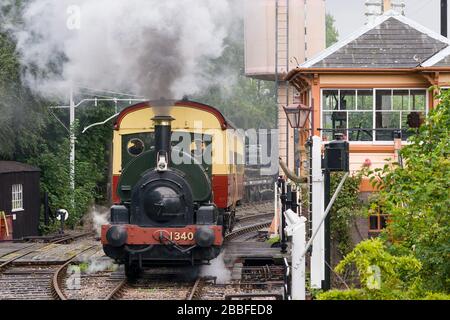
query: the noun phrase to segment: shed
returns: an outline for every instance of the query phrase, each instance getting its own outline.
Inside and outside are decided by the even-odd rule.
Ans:
[[[5,212],[5,217],[0,217],[0,240],[16,239],[20,239],[27,236],[34,236],[38,235],[38,231],[40,210],[40,189],[39,185],[40,175],[40,169],[27,164],[11,161],[0,161],[0,212]],[[5,226],[5,222],[8,227]]]

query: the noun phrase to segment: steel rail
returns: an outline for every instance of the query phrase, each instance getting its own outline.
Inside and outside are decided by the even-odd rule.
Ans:
[[[126,278],[122,280],[111,290],[111,292],[103,299],[106,300],[115,300],[120,293],[125,287],[128,282]]]
[[[241,235],[259,230],[265,228],[269,227],[271,225],[271,221],[269,222],[265,222],[248,226],[240,228],[230,233],[225,236],[225,241],[229,241],[236,238]]]
[[[251,215],[247,216],[239,217],[236,218],[236,222],[239,223],[253,220],[267,218],[275,216],[273,212],[270,213],[264,213],[255,215]]]
[[[26,249],[31,249],[22,254],[20,254],[0,264],[0,272],[1,272],[15,261],[35,251],[35,247],[37,247],[38,243],[34,244],[18,250],[16,250],[5,255],[3,256],[5,256],[11,253],[14,253],[21,250]],[[71,240],[74,240],[81,237],[91,234],[91,232],[88,232],[80,234],[67,236],[62,238],[51,241],[46,245],[39,249],[43,249],[50,246],[54,244],[57,244]]]
[[[204,280],[202,277],[198,277],[190,291],[188,295],[187,296],[186,300],[194,300],[194,298],[200,298],[200,291],[202,288],[204,284]]]
[[[2,272],[6,267],[10,265],[15,261],[35,251],[36,250],[32,249],[24,253],[14,257],[6,261],[1,264],[0,265],[0,272]],[[36,243],[30,247],[36,247],[37,245]],[[31,248],[29,247],[31,246],[27,246],[26,248]],[[16,251],[15,251],[13,252],[18,252]]]
[[[57,269],[53,275],[51,283],[51,289],[55,300],[68,300],[66,295],[64,293],[60,286],[60,282],[62,282],[62,280],[64,273],[71,262],[73,261],[79,256],[85,252],[90,250],[93,248],[97,247],[96,245],[92,245],[81,251],[76,254],[70,258],[63,264]]]

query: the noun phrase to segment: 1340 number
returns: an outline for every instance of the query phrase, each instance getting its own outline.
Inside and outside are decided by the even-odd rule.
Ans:
[[[190,240],[189,241],[194,239],[194,233],[192,232],[170,232],[169,235],[169,239],[173,241],[177,241],[184,240],[182,241],[188,240]]]

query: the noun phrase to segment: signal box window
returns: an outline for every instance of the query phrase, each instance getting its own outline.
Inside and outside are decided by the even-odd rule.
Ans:
[[[12,212],[19,211],[23,210],[23,188],[22,184],[15,184],[13,185],[12,186]]]

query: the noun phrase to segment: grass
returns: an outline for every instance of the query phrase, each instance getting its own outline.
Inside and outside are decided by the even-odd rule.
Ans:
[[[280,236],[277,236],[273,237],[267,240],[266,242],[272,245],[273,244],[280,242]]]

